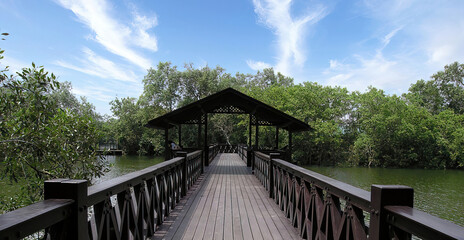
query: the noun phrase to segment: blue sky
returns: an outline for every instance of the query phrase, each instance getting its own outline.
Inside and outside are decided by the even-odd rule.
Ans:
[[[11,35],[4,41],[0,41],[0,48],[5,50],[5,57],[0,64],[16,71],[34,62],[59,76],[59,80],[72,82],[74,94],[87,97],[96,107],[98,112],[110,114],[109,102],[116,97],[138,97],[143,89],[142,80],[148,68],[155,67],[159,61],[169,61],[181,68],[187,63],[192,63],[197,67],[221,65],[228,72],[254,73],[265,67],[271,67],[284,74],[294,78],[296,83],[310,81],[325,85],[346,87],[350,90],[364,91],[370,86],[381,88],[392,94],[400,94],[407,91],[410,85],[419,79],[427,79],[445,65],[457,61],[464,63],[464,1],[460,0],[356,0],[352,1],[242,0],[227,1],[221,0],[188,1],[168,0],[123,0],[119,1],[99,0],[1,0],[0,5],[0,32],[7,32]]]

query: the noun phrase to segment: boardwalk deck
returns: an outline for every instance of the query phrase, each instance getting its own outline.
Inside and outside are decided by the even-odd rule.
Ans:
[[[176,208],[161,227],[153,239],[301,239],[295,229],[273,201],[259,181],[249,170],[237,154],[231,153],[219,154],[205,172],[204,176],[200,179]]]

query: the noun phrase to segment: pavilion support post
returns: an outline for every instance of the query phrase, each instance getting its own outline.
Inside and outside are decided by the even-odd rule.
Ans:
[[[248,146],[251,147],[252,145],[252,116],[253,115],[249,114],[249,129],[248,134],[249,132],[248,141]]]
[[[165,161],[169,160],[170,158],[170,148],[168,140],[169,129],[167,128],[165,128],[165,135],[164,133],[165,137]]]
[[[275,142],[275,149],[277,150],[279,147],[278,142],[279,144],[279,127],[276,127]]]
[[[289,137],[288,140],[288,160],[286,161],[291,162],[292,162],[292,133],[293,132],[289,131],[288,136]]]
[[[252,131],[252,116],[253,115],[249,114],[249,131],[247,152],[247,167],[251,167],[252,165]]]
[[[208,117],[206,112],[205,115],[205,121],[204,128],[205,126],[204,133],[204,156],[205,156],[204,160],[205,160],[204,164],[205,166],[209,166],[209,149],[207,137],[208,121]]]
[[[200,151],[201,149],[201,118],[200,116],[198,125],[197,138],[197,147]]]
[[[255,149],[258,150],[259,142],[259,126],[260,125],[256,124],[255,135]]]
[[[255,167],[255,160],[254,151],[258,151],[259,149],[258,150],[259,136],[259,128],[258,121],[256,118],[255,127],[255,147],[253,149],[252,164],[251,162],[252,166],[252,171],[254,171]]]
[[[182,144],[182,128],[180,123],[178,126],[178,142],[179,140],[178,144],[181,148]]]

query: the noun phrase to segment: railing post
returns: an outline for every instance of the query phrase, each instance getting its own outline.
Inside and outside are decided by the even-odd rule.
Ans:
[[[270,156],[269,167],[268,173],[269,175],[269,197],[272,198],[273,198],[274,194],[274,181],[273,164],[273,159],[278,158],[280,154],[278,153],[270,153],[269,156]]]
[[[187,158],[187,152],[177,152],[177,156],[180,157],[185,158],[183,159],[182,168],[182,179],[181,192],[182,196],[186,196],[187,192],[187,185],[188,183],[187,178],[188,180],[187,173],[187,169],[188,165]]]
[[[413,188],[405,186],[397,185],[371,185],[371,211],[370,218],[369,239],[378,240],[383,240],[390,239],[389,234],[389,226],[387,222],[387,216],[386,212],[383,208],[388,205],[399,206],[406,206],[413,207],[414,192]],[[399,239],[411,239],[410,233],[409,236],[404,237]]]
[[[87,180],[58,179],[44,181],[44,199],[72,199],[75,201],[71,218],[68,226],[65,226],[66,230],[50,228],[50,236],[55,236],[54,232],[64,232],[66,235],[65,239],[74,239],[78,240],[85,239],[89,239],[88,225],[87,220],[88,215],[86,203],[88,194],[87,189]],[[57,238],[61,238],[62,236]]]

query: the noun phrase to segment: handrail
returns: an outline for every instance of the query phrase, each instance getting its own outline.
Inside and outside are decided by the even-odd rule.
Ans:
[[[218,152],[221,153],[237,153],[238,149],[238,145],[221,144],[216,144],[216,145],[218,148]]]
[[[213,161],[216,156],[220,151],[219,150],[219,145],[216,144],[209,147],[209,149],[208,153],[209,153],[208,161],[208,165]]]
[[[0,215],[0,239],[18,239],[26,237],[48,227],[68,219],[72,213],[72,206],[75,200],[67,199],[49,199],[47,200],[41,201],[13,211]]]
[[[426,239],[440,239],[444,240],[451,239],[464,239],[464,228],[443,219],[436,217],[414,208],[405,206],[386,206],[384,208],[387,212],[387,221],[390,225],[419,237]]]
[[[142,183],[148,179],[159,174],[174,168],[182,164],[183,158],[177,157],[170,160],[166,161],[160,163],[135,172],[129,173],[125,175],[112,179],[102,182],[96,185],[90,186],[88,189],[88,197],[87,204],[90,206],[102,201],[106,199],[110,194],[110,196],[124,191],[129,187],[138,185]]]
[[[252,167],[252,160],[253,162],[252,155],[252,150],[245,145],[238,145],[238,153],[241,158],[247,165],[247,167]]]
[[[200,150],[190,153],[180,153],[180,156],[153,166],[112,179],[93,186],[87,187],[87,181],[81,180],[58,179],[46,181],[44,186],[45,200],[0,216],[0,239],[18,239],[45,229],[44,238],[61,239],[144,239],[153,236],[158,225],[162,224],[171,211],[194,183],[201,175],[203,166],[202,151]]]
[[[413,189],[405,186],[387,185],[372,185],[371,192],[366,191],[303,168],[277,158],[278,154],[269,153],[270,155],[255,151],[254,158],[256,168],[254,173],[281,209],[299,231],[301,237],[308,239],[320,238],[325,239],[392,239],[411,239],[412,235],[421,237],[425,239],[464,239],[464,228],[413,208]]]
[[[353,186],[343,182],[336,180],[315,172],[306,169],[279,159],[275,159],[274,162],[276,166],[286,170],[287,172],[304,180],[310,183],[315,185],[316,187],[324,190],[343,199],[349,199],[350,202],[365,211],[370,211],[370,192],[364,190]]]

